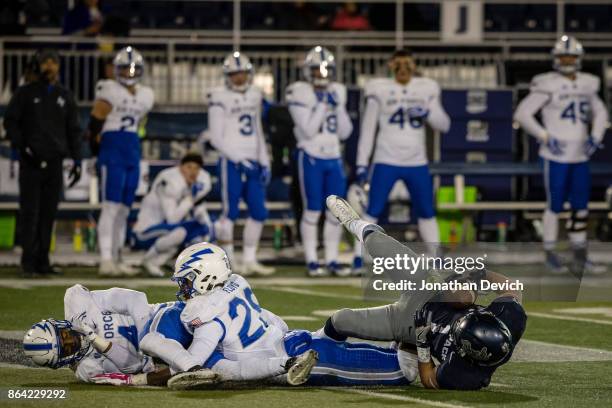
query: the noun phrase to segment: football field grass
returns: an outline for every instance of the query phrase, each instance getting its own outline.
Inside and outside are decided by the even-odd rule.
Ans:
[[[216,390],[176,392],[160,388],[135,388],[89,385],[78,383],[69,369],[53,370],[26,367],[19,364],[15,341],[3,341],[0,353],[0,386],[5,394],[6,388],[64,388],[68,390],[67,399],[59,401],[16,401],[0,400],[1,406],[140,407],[190,406],[241,407],[360,407],[401,405],[431,407],[488,407],[492,406],[535,407],[612,407],[612,301],[584,303],[526,303],[529,318],[525,335],[512,361],[498,370],[493,378],[491,386],[484,390],[471,392],[437,391],[425,390],[418,384],[407,387],[312,388],[306,387],[291,388],[258,384],[221,386]],[[44,317],[63,317],[63,292],[71,283],[82,282],[92,290],[117,286],[131,287],[146,292],[150,302],[174,300],[175,288],[164,281],[141,279],[97,281],[91,271],[71,271],[61,279],[25,281],[17,279],[13,270],[0,271],[0,338],[16,338],[34,323]],[[363,307],[377,304],[362,300],[358,281],[328,280],[320,281],[303,279],[301,272],[286,269],[279,278],[251,280],[260,304],[284,318],[291,328],[318,329],[333,311],[343,307]]]

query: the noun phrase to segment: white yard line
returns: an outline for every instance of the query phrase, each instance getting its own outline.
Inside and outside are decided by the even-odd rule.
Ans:
[[[548,313],[534,312],[528,312],[527,315],[532,316],[546,318],[561,320],[581,322],[608,325],[612,325],[612,320],[604,320],[588,318],[577,317],[557,315]]]
[[[366,396],[384,399],[416,403],[434,407],[447,408],[468,408],[467,406],[454,404],[443,402],[427,400],[425,399],[387,393],[383,393],[359,389],[349,388],[342,388],[326,387],[323,389],[330,391],[338,391],[348,393],[358,394]]]

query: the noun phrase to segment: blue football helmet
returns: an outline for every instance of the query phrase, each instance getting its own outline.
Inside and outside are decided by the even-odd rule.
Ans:
[[[50,318],[34,324],[24,337],[23,344],[24,352],[36,365],[47,367],[54,369],[70,365],[79,361],[86,356],[90,349],[90,344],[82,334],[74,330],[71,322],[67,320],[57,320]]]
[[[507,326],[491,312],[477,309],[469,312],[455,321],[453,325],[451,337],[460,356],[480,366],[496,366],[505,362],[510,355],[513,349],[512,336]]]

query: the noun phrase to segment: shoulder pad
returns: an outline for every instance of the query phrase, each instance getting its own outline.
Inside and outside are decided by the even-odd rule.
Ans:
[[[207,94],[207,101],[209,106],[220,106],[224,108],[224,100],[227,94],[227,90],[222,87],[218,87],[210,90]]]
[[[187,301],[185,308],[181,313],[181,320],[187,327],[196,328],[206,323],[211,321],[221,313],[223,309],[223,304],[217,302],[209,295],[197,296]]]
[[[95,99],[100,100],[104,100],[112,105],[114,99],[117,93],[116,81],[107,79],[105,80],[101,80],[96,84],[95,93]]]
[[[294,98],[298,97],[306,92],[311,90],[310,85],[309,83],[303,81],[299,81],[294,83],[293,83],[287,87],[286,92],[287,99],[288,98]]]
[[[424,77],[417,77],[419,78],[414,78],[416,79],[419,86],[419,87],[424,88],[431,91],[435,93],[438,92],[440,88],[438,83],[434,80],[430,78]]]
[[[594,75],[589,73],[585,73],[581,72],[579,74],[581,78],[587,85],[589,89],[596,93],[599,92],[600,86],[601,81],[600,78]]]
[[[536,75],[532,80],[530,86],[531,91],[547,92],[548,93],[552,92],[554,86],[553,82],[556,76],[557,72],[550,72],[542,74]]]

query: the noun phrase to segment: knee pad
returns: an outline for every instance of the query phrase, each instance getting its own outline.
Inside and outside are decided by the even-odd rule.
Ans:
[[[318,225],[319,220],[320,216],[320,212],[318,211],[308,210],[304,210],[302,216],[302,221],[308,224]]]
[[[572,210],[570,218],[566,221],[566,228],[568,232],[581,232],[586,231],[588,222],[588,209],[583,209],[581,210]]]

